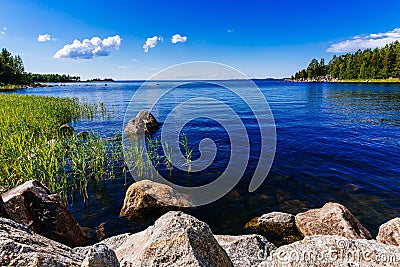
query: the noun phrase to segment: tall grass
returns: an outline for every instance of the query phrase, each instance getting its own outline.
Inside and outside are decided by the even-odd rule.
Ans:
[[[138,141],[130,141],[130,146],[123,148],[123,140],[118,136],[111,140],[101,137],[94,133],[78,136],[74,134],[68,135],[59,131],[59,127],[63,124],[80,120],[91,120],[100,115],[103,119],[110,115],[103,104],[90,104],[82,102],[74,98],[61,98],[5,94],[0,94],[0,186],[10,189],[32,179],[42,182],[53,192],[58,194],[66,201],[77,192],[81,194],[85,200],[89,198],[88,185],[94,185],[101,181],[115,178],[117,173],[122,172],[126,182],[127,166],[131,167],[132,174],[142,178],[152,179],[156,171],[161,169],[167,171],[172,179],[174,167],[172,163],[174,156],[170,147],[157,138],[153,139],[147,138],[143,144]],[[180,144],[184,149],[188,174],[190,178],[192,151],[189,147],[188,138],[184,133]]]
[[[75,135],[63,136],[59,131],[60,125],[70,122],[85,119],[92,120],[97,113],[106,114],[105,107],[101,105],[83,103],[74,98],[62,98],[0,94],[0,186],[12,188],[32,179],[38,180],[48,186],[51,191],[60,195],[66,201],[68,197],[68,192],[81,192],[84,197],[88,197],[88,184],[115,177],[114,169],[116,164],[120,163],[122,159],[122,151],[121,144],[110,142],[92,133],[86,138],[80,138]]]

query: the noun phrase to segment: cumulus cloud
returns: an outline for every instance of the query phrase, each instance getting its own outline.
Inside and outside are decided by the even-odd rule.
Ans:
[[[183,43],[187,41],[187,36],[181,36],[180,34],[176,34],[172,36],[171,41],[174,44],[179,43],[177,42]]]
[[[155,37],[147,38],[147,39],[144,45],[142,46],[144,50],[146,53],[148,52],[150,48],[154,48],[156,45],[157,47],[157,45],[159,41],[163,41],[163,38],[160,36],[153,36]]]
[[[3,27],[1,31],[0,29],[0,39],[6,36],[7,27]]]
[[[227,32],[230,33],[234,32],[234,29],[228,29]]]
[[[41,42],[56,41],[56,39],[51,37],[49,34],[39,34],[37,39],[40,43]]]
[[[84,59],[92,59],[96,57],[103,56],[108,56],[111,52],[112,48],[118,50],[121,44],[122,40],[118,34],[114,36],[105,38],[103,40],[98,37],[94,37],[90,39],[85,39],[81,42],[75,39],[72,44],[68,44],[54,54],[54,58],[61,58]]]
[[[395,41],[400,41],[400,28],[395,28],[394,30],[383,33],[376,33],[364,35],[355,36],[351,39],[331,45],[327,50],[327,52],[351,52],[355,51],[359,49],[366,49],[370,48],[372,49],[378,47],[382,47],[386,45]]]

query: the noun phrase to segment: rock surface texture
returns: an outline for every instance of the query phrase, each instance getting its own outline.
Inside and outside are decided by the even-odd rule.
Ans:
[[[0,266],[79,266],[83,260],[83,255],[76,253],[71,248],[34,233],[22,225],[8,219],[0,218]]]
[[[329,202],[319,209],[314,209],[295,215],[295,222],[298,230],[303,236],[324,235],[337,235],[353,239],[371,239],[372,237],[371,233],[357,220],[345,206],[337,203]]]
[[[234,267],[240,267],[255,266],[260,263],[261,263],[264,258],[270,256],[272,251],[276,250],[275,245],[269,242],[265,237],[258,235],[248,235],[236,236],[220,235],[216,235],[215,237],[220,246],[225,250],[232,262]]]
[[[117,258],[114,251],[108,248],[106,245],[102,244],[97,244],[90,247],[89,248],[87,253],[81,265],[81,267],[118,267],[120,266]]]
[[[222,266],[232,266],[232,263],[225,251],[221,247],[216,240],[207,224],[193,217],[182,212],[175,212],[171,211],[162,216],[156,221],[154,225],[141,232],[130,235],[124,235],[107,239],[101,242],[115,251],[121,266]]]
[[[395,218],[380,226],[379,231],[377,238],[378,241],[386,244],[391,245],[400,246],[400,218]]]
[[[86,238],[81,228],[58,196],[50,192],[47,188],[37,181],[29,181],[3,194],[2,196],[4,208],[9,218],[27,227],[36,233],[72,247],[86,245]]]
[[[186,207],[190,207],[191,203],[179,193],[172,188],[166,185],[148,180],[141,180],[133,184],[128,188],[120,214],[122,216],[132,217],[139,216],[142,212],[154,210],[170,210]]]
[[[261,263],[257,266],[268,267],[272,266],[277,267],[297,267],[312,266],[335,267],[345,267],[352,266],[363,267],[400,266],[400,248],[395,246],[389,246],[373,240],[360,239],[354,240],[339,236],[310,236],[289,245],[280,247]]]
[[[150,134],[156,132],[159,128],[160,124],[150,112],[145,110],[143,110],[139,112],[135,118],[129,121],[124,131],[128,134],[137,135]]]

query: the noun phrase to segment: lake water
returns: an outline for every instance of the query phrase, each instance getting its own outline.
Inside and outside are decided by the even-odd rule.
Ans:
[[[271,211],[296,213],[321,206],[330,200],[344,204],[375,235],[380,224],[400,215],[400,85],[388,84],[362,84],[292,83],[269,81],[256,81],[271,108],[276,124],[277,142],[275,158],[270,172],[261,187],[252,193],[248,192],[249,180],[257,163],[259,132],[255,121],[240,99],[213,85],[196,83],[186,85],[179,92],[164,98],[164,102],[155,110],[155,115],[161,122],[176,104],[193,97],[214,97],[229,102],[235,111],[244,116],[243,120],[252,143],[249,164],[243,177],[234,189],[224,197],[213,203],[193,209],[187,212],[208,223],[215,234],[242,234],[247,232],[242,227],[252,218]],[[126,232],[136,232],[143,229],[156,220],[160,214],[153,214],[133,220],[118,217],[127,187],[134,181],[131,177],[126,187],[121,174],[116,180],[104,183],[91,189],[89,202],[86,206],[78,197],[69,207],[80,225],[91,229],[92,241],[96,241],[96,226],[106,237]],[[78,132],[92,130],[104,136],[111,136],[122,130],[125,113],[131,98],[142,82],[116,82],[112,83],[75,84],[59,87],[22,90],[15,93],[67,97],[77,97],[92,102],[103,102],[112,113],[110,120],[97,120],[90,122],[79,122],[73,125]],[[198,143],[206,137],[213,139],[219,149],[214,163],[203,172],[191,177],[191,185],[204,184],[214,179],[214,175],[220,173],[227,164],[230,146],[225,131],[214,121],[201,120],[189,123],[184,129],[194,150],[194,158],[198,157]],[[171,82],[158,82],[146,89],[149,94],[158,93],[171,85]],[[185,181],[185,173],[176,172],[177,183]],[[241,81],[231,81],[240,87]],[[214,112],[212,105],[204,107]],[[216,115],[221,111],[215,110]]]

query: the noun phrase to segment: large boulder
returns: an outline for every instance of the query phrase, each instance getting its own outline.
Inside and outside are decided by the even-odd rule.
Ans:
[[[222,266],[233,266],[228,256],[215,239],[208,225],[205,223],[193,217],[182,212],[175,212],[171,211],[160,217],[153,225],[141,232],[130,235],[124,235],[104,240],[101,243],[105,244],[116,252],[117,257],[120,262],[121,266]]]
[[[139,216],[142,212],[156,210],[173,210],[179,208],[189,207],[193,205],[184,197],[180,193],[175,191],[172,187],[164,184],[158,183],[148,180],[141,180],[133,184],[128,188],[120,214],[122,216],[126,216],[130,218],[137,216]]]
[[[22,225],[8,219],[0,218],[0,266],[75,266],[79,267],[83,259],[83,255],[75,252],[69,247],[34,233]]]
[[[295,215],[295,222],[298,230],[303,236],[322,235],[337,235],[353,239],[357,239],[361,238],[366,239],[371,239],[372,237],[371,233],[357,220],[345,206],[337,203],[329,202],[319,209],[314,209]]]
[[[262,215],[261,217],[254,218],[244,226],[245,228],[254,230],[255,232],[264,236],[273,243],[278,246],[291,243],[302,239],[302,237],[297,230],[295,223],[295,216],[291,214],[287,213],[279,212],[273,212]]]
[[[377,238],[376,239],[381,242],[387,244],[391,245],[400,246],[400,218],[395,218],[380,226]]]
[[[215,237],[220,246],[225,250],[232,262],[234,267],[240,267],[255,266],[261,262],[264,258],[269,256],[272,251],[276,250],[275,245],[269,242],[265,237],[258,235],[251,235],[234,236],[224,235],[215,235]]]
[[[126,134],[136,135],[151,134],[155,132],[159,129],[160,124],[150,112],[145,110],[143,110],[139,112],[135,118],[129,121],[125,129]]]
[[[3,204],[9,218],[27,227],[36,233],[72,247],[79,246],[86,244],[86,237],[77,222],[72,216],[60,198],[56,195],[51,193],[47,188],[37,181],[29,181],[3,194],[2,197],[4,204]]]
[[[355,240],[339,236],[310,236],[289,245],[283,246],[272,252],[272,255],[265,259],[262,263],[257,266],[262,267],[297,267],[312,266],[335,267],[343,267],[354,266],[365,267],[400,266],[400,248],[395,246],[391,246],[383,244],[374,240],[359,239]]]

